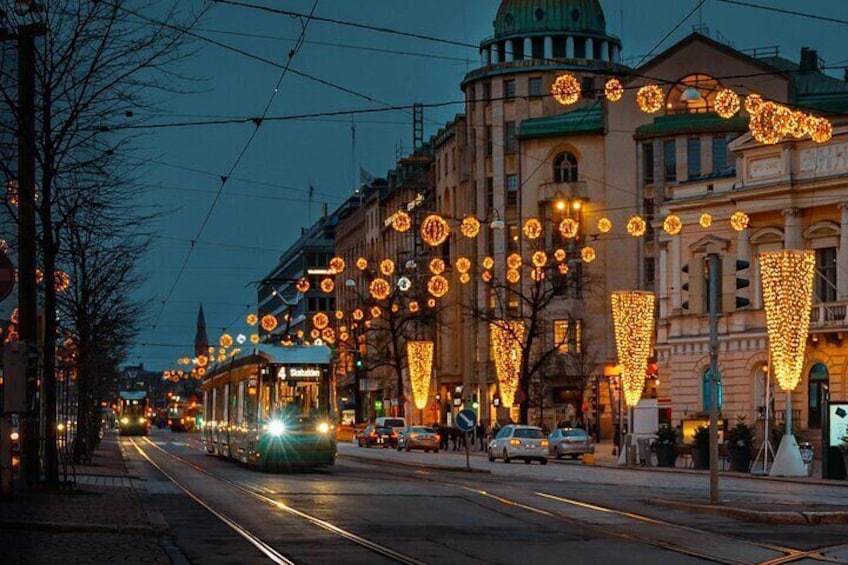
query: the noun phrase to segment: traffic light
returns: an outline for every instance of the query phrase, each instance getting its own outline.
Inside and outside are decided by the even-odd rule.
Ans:
[[[735,287],[737,291],[750,287],[750,280],[747,278],[742,278],[738,277],[739,271],[746,271],[750,266],[750,262],[746,260],[742,260],[736,259],[735,264],[736,269]],[[750,305],[750,299],[743,296],[735,296],[735,305],[736,309],[744,308]]]
[[[477,410],[479,407],[479,403],[477,399],[477,394],[475,393],[476,394],[472,394],[471,401],[471,406],[473,410]]]
[[[692,314],[703,314],[705,310],[705,290],[706,292],[704,262],[701,258],[697,258],[690,264],[685,264],[681,269],[683,273],[688,274],[688,280],[681,285],[681,290],[689,295],[682,295],[683,300],[680,307]]]

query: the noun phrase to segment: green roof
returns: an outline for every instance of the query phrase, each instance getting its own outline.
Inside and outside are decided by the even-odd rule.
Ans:
[[[598,0],[503,0],[498,10],[494,24],[496,38],[530,34],[557,32],[578,32],[606,35],[606,25],[604,13]]]
[[[597,103],[590,106],[576,109],[566,113],[548,117],[522,120],[518,136],[523,138],[598,133],[604,133],[603,116],[601,106]]]
[[[743,117],[737,117],[729,119],[724,119],[714,113],[684,113],[666,116],[659,116],[651,123],[638,127],[635,132],[635,137],[640,138],[659,136],[663,136],[680,133],[711,132],[730,132],[747,130],[748,124],[748,119]]]

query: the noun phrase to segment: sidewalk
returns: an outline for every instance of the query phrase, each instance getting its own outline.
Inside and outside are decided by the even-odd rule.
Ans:
[[[158,524],[152,524],[137,493],[132,487],[132,478],[128,473],[120,451],[116,434],[109,431],[103,439],[90,464],[76,466],[77,484],[60,494],[47,492],[16,490],[12,501],[0,501],[0,545],[3,562],[21,564],[119,563],[124,564],[167,564],[171,561],[159,542],[164,528]]]

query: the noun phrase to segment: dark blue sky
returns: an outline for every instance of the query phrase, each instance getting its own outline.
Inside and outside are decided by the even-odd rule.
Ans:
[[[158,370],[174,367],[177,357],[191,355],[197,309],[202,301],[212,341],[223,331],[250,333],[243,317],[257,302],[252,282],[265,276],[326,201],[331,211],[352,192],[361,166],[379,177],[393,166],[397,148],[411,146],[411,115],[397,111],[355,117],[356,151],[352,154],[351,117],[264,123],[222,193],[180,279],[177,274],[221,184],[219,177],[230,169],[254,129],[251,124],[162,129],[146,137],[146,155],[156,160],[146,178],[153,187],[149,196],[165,208],[176,210],[158,225],[159,236],[144,265],[150,279],[137,293],[150,303],[150,320],[144,327],[128,360]],[[306,42],[294,58],[292,68],[372,98],[373,102],[292,74],[286,76],[269,111],[271,116],[372,108],[381,106],[460,101],[459,83],[466,72],[478,66],[479,56],[476,50],[312,21],[306,33]],[[198,53],[183,65],[184,74],[203,79],[194,85],[198,93],[167,100],[157,121],[166,122],[223,117],[260,116],[280,75],[280,69],[198,40]],[[801,46],[815,47],[828,65],[848,65],[847,24],[817,21],[710,0],[659,47],[659,52],[685,36],[701,21],[716,38],[718,31],[739,49],[779,45],[782,56],[797,61]],[[499,2],[491,0],[319,0],[316,15],[476,44],[493,33],[492,24]],[[294,19],[215,3],[198,30],[202,35],[283,64],[301,28]],[[697,0],[602,0],[610,32],[623,37],[625,59],[649,52],[697,4]],[[845,0],[818,0],[806,3],[784,0],[757,0],[762,4],[848,20]],[[461,104],[425,110],[425,136],[430,135],[464,108]],[[314,1],[249,0],[256,3],[308,13]],[[307,194],[309,182],[315,187],[314,205],[308,211]],[[377,50],[399,50],[408,54],[385,53]]]

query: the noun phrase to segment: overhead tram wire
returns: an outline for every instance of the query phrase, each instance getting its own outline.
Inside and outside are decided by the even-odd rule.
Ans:
[[[636,68],[640,67],[645,61],[647,59],[652,56],[655,51],[672,35],[698,10],[702,7],[706,0],[699,0],[698,4],[689,12],[668,32],[648,51],[648,53],[644,54],[635,67]]]
[[[717,0],[718,2],[769,11],[782,14],[795,16],[833,23],[848,24],[848,20],[802,12],[793,10],[778,8],[775,7],[737,0]]]

